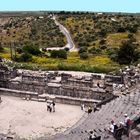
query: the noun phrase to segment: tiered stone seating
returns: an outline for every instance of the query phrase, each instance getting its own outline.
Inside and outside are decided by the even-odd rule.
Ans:
[[[113,137],[109,135],[108,135],[107,131],[106,131],[110,124],[110,121],[114,119],[115,123],[119,124],[120,121],[124,121],[124,114],[126,114],[126,112],[131,119],[135,119],[138,116],[140,116],[140,108],[139,99],[138,99],[140,96],[139,90],[136,88],[131,91],[130,95],[123,95],[110,102],[105,105],[103,105],[99,111],[93,112],[89,115],[85,121],[81,123],[76,127],[71,130],[69,130],[69,133],[65,133],[60,135],[58,133],[57,137],[50,138],[49,140],[63,140],[67,139],[67,140],[71,139],[76,140],[87,140],[89,136],[89,132],[92,131],[93,131],[96,136],[100,136],[102,137],[101,139],[113,140]]]

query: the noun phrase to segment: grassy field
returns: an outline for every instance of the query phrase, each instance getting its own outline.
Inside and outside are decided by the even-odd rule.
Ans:
[[[119,68],[120,66],[105,55],[98,55],[92,56],[88,59],[84,60],[81,60],[78,54],[78,52],[69,52],[68,55],[67,59],[54,58],[50,58],[35,56],[33,56],[32,61],[31,61],[27,63],[15,63],[18,68],[36,69],[53,70],[68,70],[79,71],[96,72],[103,72],[107,73],[115,70]],[[1,57],[4,58],[11,60],[10,51],[8,48],[5,48],[4,52],[0,54]]]

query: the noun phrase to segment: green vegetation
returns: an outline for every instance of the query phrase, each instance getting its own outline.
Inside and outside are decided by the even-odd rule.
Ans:
[[[62,24],[68,28],[76,45],[76,46],[79,50],[79,55],[81,59],[86,59],[93,56],[98,55],[102,56],[107,55],[111,60],[119,63],[120,64],[133,64],[134,62],[139,60],[139,55],[140,43],[140,24],[139,26],[140,19],[140,15],[136,14],[124,14],[118,13],[114,14],[104,13],[99,14],[97,13],[83,13],[81,12],[77,13],[73,13],[67,12],[69,13],[62,12],[64,13],[59,14],[58,19]],[[136,47],[137,45],[138,49],[137,51]],[[127,44],[130,43],[132,44]]]
[[[14,42],[17,48],[18,47],[22,47],[30,42],[31,43],[38,46],[43,48],[50,47],[63,47],[66,43],[66,39],[64,35],[60,32],[59,27],[55,24],[53,19],[49,18],[48,15],[40,16],[42,17],[35,15],[37,16],[21,17],[13,17],[9,18],[7,22],[2,26],[3,34],[0,35],[1,37],[1,41],[4,47],[5,46],[9,46],[10,42]]]
[[[66,45],[66,37],[60,32],[59,27],[55,25],[54,21],[49,17],[49,14],[45,14],[41,18],[39,15],[35,15],[27,17],[12,17],[10,22],[6,22],[6,24],[2,26],[3,33],[0,36],[1,38],[0,55],[2,58],[11,59],[9,46],[12,40],[12,44],[16,49],[16,56],[14,57],[16,61],[15,65],[19,68],[35,69],[56,70],[73,70],[77,71],[100,72],[110,72],[116,70],[125,65],[137,63],[139,62],[140,40],[140,15],[138,14],[105,13],[99,14],[95,13],[69,12],[64,12],[57,13],[57,20],[67,28],[70,32],[73,40],[78,50],[77,52],[69,52],[69,49],[61,50],[46,51],[46,48],[51,47],[61,47]]]
[[[23,47],[22,51],[33,55],[40,55],[41,53],[41,51],[40,51],[38,46],[35,46],[31,44],[29,45],[27,45]]]
[[[138,51],[137,47],[134,43],[129,40],[127,41],[122,42],[122,44],[118,51],[117,52],[117,56],[116,54],[117,58],[116,59],[119,63],[120,64],[127,64],[128,65],[133,63],[139,59],[140,57],[140,51]]]
[[[3,50],[3,48],[0,42],[0,52],[4,51]]]
[[[67,52],[67,59],[59,58],[44,57],[44,54],[43,54],[39,56],[32,55],[32,57],[32,58],[30,57],[31,55],[22,53],[23,54],[17,54],[17,58],[18,58],[14,64],[17,68],[32,69],[36,70],[40,69],[47,70],[67,70],[78,71],[97,72],[107,72],[107,73],[115,70],[119,68],[120,67],[117,63],[112,61],[107,55],[97,56],[99,55],[92,56],[86,59],[80,59],[78,52]],[[5,48],[4,53],[0,53],[0,55],[2,58],[11,59],[10,56],[10,50],[6,49]]]
[[[64,50],[53,50],[49,53],[51,53],[51,58],[62,58],[67,59],[67,52]]]
[[[32,60],[32,55],[26,52],[22,54],[19,58],[17,57],[16,56],[15,61],[20,62],[28,62]]]
[[[121,42],[123,39],[127,39],[127,34],[130,33],[137,33],[139,30],[140,26],[139,24],[140,20],[140,16],[136,14],[122,14],[118,13],[114,14],[104,13],[100,14],[96,13],[84,13],[80,12],[82,13],[64,13],[59,14],[58,19],[62,24],[68,28],[72,35],[73,39],[76,44],[76,45],[78,48],[85,47],[91,48],[95,46],[99,49],[100,45],[106,45],[106,47],[119,46]],[[117,41],[117,45],[116,43]]]

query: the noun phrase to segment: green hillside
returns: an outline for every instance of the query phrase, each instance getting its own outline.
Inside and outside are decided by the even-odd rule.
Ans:
[[[26,44],[31,42],[31,43],[39,46],[40,47],[62,47],[66,44],[66,39],[64,35],[60,32],[59,27],[55,25],[54,21],[50,18],[48,16],[38,16],[20,17],[12,17],[1,27],[2,33],[0,34],[1,42],[4,43],[5,46],[8,46],[10,42],[16,42],[17,45],[23,46]]]
[[[116,60],[116,54],[122,45],[124,41],[128,41],[127,45],[130,47],[137,47],[140,51],[140,15],[138,14],[107,13],[93,13],[71,12],[65,12],[61,12],[53,13],[58,21],[68,29],[72,38],[77,49],[77,52],[70,52],[67,50],[63,52],[59,51],[57,52],[49,51],[45,51],[45,50],[37,55],[32,54],[27,56],[32,58],[28,60],[25,60],[29,62],[20,61],[20,57],[27,52],[21,50],[17,52],[15,61],[17,61],[16,66],[20,68],[36,69],[59,70],[75,70],[79,71],[100,72],[110,72],[116,70],[126,65],[120,65]],[[23,48],[26,46],[26,49],[32,45],[32,47],[42,48],[53,47],[61,47],[65,46],[67,42],[65,36],[60,32],[59,27],[55,25],[54,21],[50,17],[52,12],[43,16],[35,15],[36,14],[20,17],[21,16],[8,18],[5,22],[0,28],[1,30],[0,39],[1,37],[1,44],[4,49],[0,54],[1,58],[11,59],[9,45],[10,41],[15,42],[16,46]],[[132,59],[131,64],[135,64],[139,63],[139,59],[137,58]],[[132,61],[136,59],[136,63]],[[133,43],[129,45],[129,42]]]

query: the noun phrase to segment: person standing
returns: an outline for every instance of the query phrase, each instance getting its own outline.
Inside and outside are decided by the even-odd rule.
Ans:
[[[126,129],[126,134],[129,138],[129,133],[131,128],[132,122],[126,113],[125,115],[124,113],[125,120],[124,121],[124,125]]]
[[[85,106],[83,102],[81,105],[81,110],[85,111],[83,110],[85,110]]]
[[[51,103],[47,102],[47,111],[50,111],[51,106],[50,108],[50,104]]]
[[[2,101],[1,96],[0,98],[0,104]]]
[[[55,111],[55,102],[53,100],[52,105],[52,109],[54,113]]]
[[[92,109],[89,105],[88,110],[88,115],[91,114],[92,110]]]

